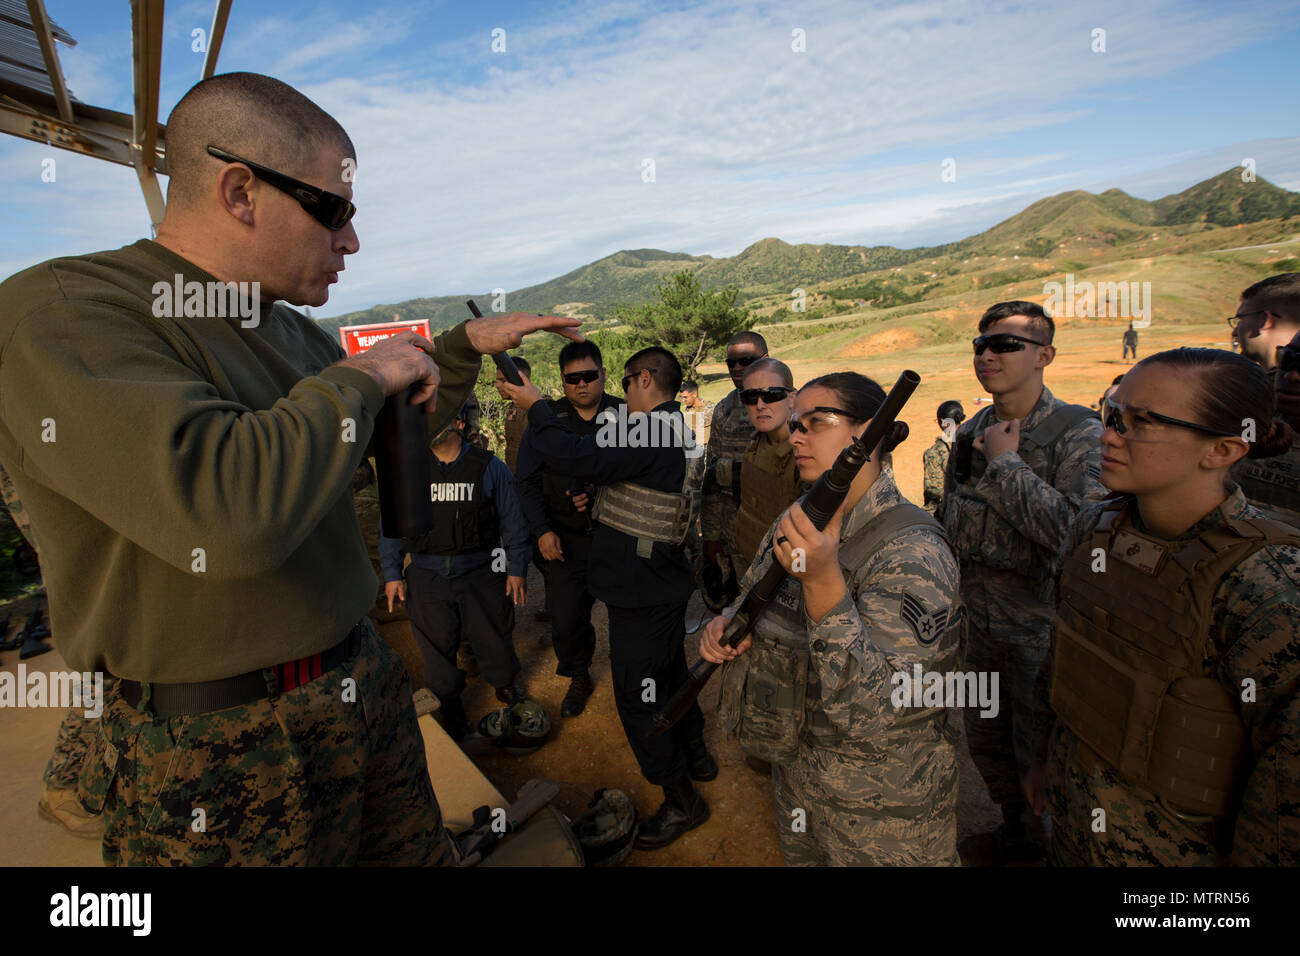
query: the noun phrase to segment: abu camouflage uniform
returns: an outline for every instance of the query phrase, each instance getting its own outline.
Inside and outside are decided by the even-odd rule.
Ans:
[[[1265,515],[1300,528],[1300,437],[1284,455],[1258,459],[1242,458],[1231,467],[1231,478],[1239,484],[1248,501]]]
[[[82,802],[105,816],[104,861],[106,865],[223,865],[234,864],[331,866],[364,864],[441,865],[454,859],[429,778],[406,669],[365,618],[354,656],[316,679],[274,696],[218,711],[166,718],[153,716],[144,697],[132,708],[117,689],[108,695],[103,722],[103,759],[88,762],[82,778]],[[263,671],[270,686],[275,682],[276,669]]]
[[[53,789],[76,790],[82,766],[88,757],[96,754],[100,739],[97,718],[85,717],[84,708],[68,707],[59,728],[54,749],[43,775],[43,782]],[[0,465],[0,489],[6,509],[22,536],[39,556],[39,547],[26,511],[7,472]]]
[[[923,453],[923,482],[924,508],[933,515],[937,510],[943,495],[945,471],[950,452],[950,444],[941,436]]]
[[[743,748],[772,763],[772,786],[783,855],[788,865],[956,865],[956,734],[945,708],[895,708],[890,698],[897,673],[949,670],[955,662],[961,617],[957,563],[940,529],[901,496],[890,474],[884,472],[842,521],[840,558],[849,593],[817,623],[807,616],[798,579],[788,576],[754,626],[755,645],[724,669],[719,707],[725,727],[736,732]],[[729,615],[774,561],[770,545],[775,525],[768,532]],[[772,681],[765,676],[794,654],[806,660],[806,681]],[[896,520],[892,534],[877,522]],[[867,553],[857,553],[874,540],[881,542]]]
[[[1099,481],[1101,422],[1086,408],[1065,405],[1046,388],[1020,425],[1020,451],[1007,452],[988,462],[975,451],[970,481],[955,482],[956,450],[950,455],[939,513],[960,563],[962,598],[970,622],[963,669],[983,673],[998,673],[1000,700],[996,716],[983,717],[968,708],[965,721],[971,755],[995,803],[1012,806],[1022,800],[1021,779],[1032,767],[1034,738],[1034,689],[1038,674],[1050,651],[1050,624],[1055,612],[1053,576],[1058,546],[1080,506],[1106,495]],[[994,406],[988,406],[960,425],[956,437],[978,437],[994,420]],[[1043,430],[1037,432],[1059,409],[1072,409]],[[1055,438],[1047,433],[1073,419]]]
[[[1243,865],[1294,866],[1300,863],[1300,546],[1267,545],[1255,551],[1220,578],[1210,605],[1210,629],[1203,648],[1204,676],[1216,678],[1237,706],[1245,729],[1248,755],[1242,772],[1235,825],[1212,827],[1182,818],[1111,765],[1103,761],[1058,719],[1048,749],[1047,798],[1053,821],[1053,856],[1057,865]],[[1174,540],[1188,542],[1230,520],[1263,518],[1235,486],[1226,501]],[[1061,547],[1062,563],[1085,541],[1103,513],[1105,503],[1084,508]],[[1039,709],[1051,720],[1046,667],[1038,683]],[[1255,701],[1242,701],[1247,685],[1253,688]],[[1145,531],[1136,515],[1133,528]]]
[[[739,390],[734,389],[714,407],[707,449],[707,462],[717,480],[703,496],[700,523],[704,541],[721,541],[727,554],[732,557],[733,568],[738,578],[745,572],[744,560],[740,557],[735,535],[735,524],[740,496],[733,490],[738,487],[742,460],[751,440],[757,434],[748,413],[739,396]]]

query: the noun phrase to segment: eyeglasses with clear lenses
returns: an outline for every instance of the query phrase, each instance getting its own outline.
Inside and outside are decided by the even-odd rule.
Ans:
[[[838,425],[860,422],[860,420],[850,412],[839,408],[824,406],[818,406],[803,413],[792,412],[788,420],[788,424],[792,431],[803,434],[811,432],[820,432]]]
[[[1163,426],[1178,426],[1217,436],[1230,437],[1240,437],[1240,433],[1221,430],[1154,412],[1148,409],[1128,405],[1108,399],[1104,411],[1104,425],[1106,429],[1113,429],[1127,440],[1138,441],[1159,441],[1158,435],[1163,431]]]

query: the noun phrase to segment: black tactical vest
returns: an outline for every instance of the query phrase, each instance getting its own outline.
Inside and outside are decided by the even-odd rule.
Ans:
[[[432,464],[433,481],[430,487],[433,504],[433,526],[431,531],[417,538],[405,539],[407,550],[412,553],[443,555],[487,550],[498,546],[500,537],[499,518],[493,499],[484,490],[483,476],[493,456],[491,452],[474,446],[466,446],[462,455],[449,466],[435,459]]]
[[[567,533],[590,534],[587,527],[587,518],[573,507],[571,499],[566,493],[572,486],[574,475],[558,470],[548,464],[543,467],[541,483],[547,515],[554,527]],[[566,398],[548,400],[551,409],[562,425],[572,433],[583,436],[596,434],[600,427],[600,415],[608,408],[617,408],[621,401],[605,393],[601,399],[600,407],[591,420],[584,419]]]

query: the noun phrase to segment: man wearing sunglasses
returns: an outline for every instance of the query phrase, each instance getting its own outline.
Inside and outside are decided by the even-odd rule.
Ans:
[[[967,839],[959,848],[969,864],[987,865],[1041,858],[1042,835],[1032,836],[1020,782],[1033,766],[1035,678],[1050,648],[1049,628],[1054,612],[1052,572],[1058,545],[1078,509],[1088,500],[1106,494],[1099,481],[1101,424],[1089,408],[1060,401],[1044,385],[1044,371],[1054,358],[1054,322],[1038,304],[1024,301],[997,303],[983,314],[974,343],[974,371],[993,401],[960,426],[947,467],[943,497],[938,510],[961,566],[962,597],[971,619],[965,666],[974,672],[999,673],[1000,704],[993,717],[981,717],[974,708],[965,711],[969,748],[993,800],[1001,806],[1004,824],[994,832]]]
[[[1230,471],[1231,476],[1239,484],[1250,503],[1274,519],[1300,527],[1300,439],[1296,439],[1288,452],[1273,457],[1259,458],[1246,457],[1235,463]],[[1300,331],[1297,331],[1290,341],[1276,348],[1274,365],[1276,416],[1300,433]],[[1260,422],[1256,432],[1262,432],[1266,425]],[[1300,285],[1295,296],[1300,300]]]
[[[1241,353],[1264,368],[1272,378],[1276,376],[1276,354],[1278,347],[1288,344],[1300,329],[1300,273],[1293,272],[1270,276],[1250,286],[1242,292],[1236,313],[1227,318],[1233,340],[1239,344]]]
[[[707,451],[708,468],[703,484],[700,522],[703,541],[703,559],[709,563],[723,558],[731,563],[737,582],[748,565],[739,555],[735,535],[735,522],[741,495],[740,475],[743,457],[756,431],[747,409],[740,399],[743,378],[748,367],[768,354],[767,344],[760,334],[743,330],[731,337],[726,350],[727,369],[734,387],[715,407]]]
[[[535,448],[531,429],[525,430],[521,443],[517,476],[524,512],[546,565],[547,601],[558,674],[571,680],[560,707],[563,718],[581,715],[595,687],[589,674],[597,640],[590,615],[595,601],[586,581],[595,530],[585,501],[594,493],[590,475],[577,473],[570,465],[543,459]],[[574,435],[596,435],[605,409],[617,410],[623,401],[605,392],[606,374],[600,349],[590,341],[567,344],[558,355],[564,397],[546,401],[556,419]],[[528,418],[528,407],[516,405],[525,424]],[[507,383],[497,386],[509,398],[510,387]]]
[[[623,428],[578,435],[563,424],[531,383],[504,386],[517,403],[530,409],[527,441],[548,466],[571,469],[602,486],[594,508],[595,527],[587,569],[590,593],[605,603],[609,613],[610,664],[616,706],[630,747],[646,780],[663,789],[664,801],[654,814],[641,820],[636,848],[658,850],[709,819],[709,807],[692,782],[716,779],[719,769],[704,743],[704,715],[696,704],[670,733],[650,737],[654,717],[688,677],[684,650],[686,605],[695,585],[682,543],[689,529],[686,449],[689,441],[676,397],[682,382],[681,364],[671,352],[656,346],[636,352],[625,364],[622,384],[627,401]],[[677,440],[659,431],[657,441],[649,437],[657,422],[671,425]]]
[[[107,758],[89,763],[81,778],[82,802],[105,817],[104,861],[119,864],[263,864],[446,863],[452,855],[430,782],[406,670],[367,618],[377,587],[349,492],[386,396],[424,405],[435,433],[448,423],[479,375],[480,355],[516,347],[526,332],[549,327],[573,337],[574,320],[517,314],[463,324],[430,341],[405,332],[347,359],[337,341],[291,306],[323,305],[358,242],[350,205],[355,152],[341,125],[300,93],[269,77],[237,72],[203,80],[180,99],[166,125],[168,206],[156,237],[121,249],[42,263],[0,284],[0,456],[36,526],[51,529],[41,556],[59,649],[72,669],[118,676],[102,716]],[[160,293],[193,283],[261,286],[255,320],[158,308]],[[204,809],[207,828],[193,828],[194,808]]]

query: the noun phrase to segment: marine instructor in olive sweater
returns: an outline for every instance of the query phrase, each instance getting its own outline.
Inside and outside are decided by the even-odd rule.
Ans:
[[[354,148],[340,124],[296,90],[266,76],[235,72],[201,81],[176,105],[167,125],[168,207],[155,241],[39,264],[0,283],[0,458],[43,536],[42,559],[54,632],[69,667],[122,678],[104,705],[105,760],[89,761],[80,781],[82,802],[105,815],[104,858],[108,864],[267,863],[272,864],[447,863],[453,855],[431,787],[404,666],[367,623],[377,585],[352,505],[350,485],[385,399],[415,383],[437,429],[460,406],[479,373],[481,354],[517,347],[524,333],[546,328],[578,339],[573,319],[514,314],[462,324],[430,341],[406,332],[347,359],[335,340],[290,306],[322,306],[359,241],[350,217]]]

